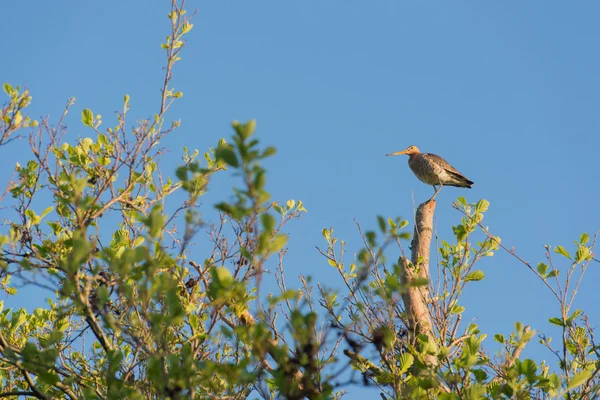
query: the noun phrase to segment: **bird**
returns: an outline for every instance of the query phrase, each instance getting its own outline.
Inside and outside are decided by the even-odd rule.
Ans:
[[[429,201],[433,200],[444,185],[467,188],[471,188],[474,183],[463,175],[441,157],[435,154],[429,153],[421,153],[417,146],[411,145],[405,150],[385,155],[388,156],[395,156],[405,154],[409,156],[408,164],[411,169],[417,178],[425,183],[433,186],[435,192]]]

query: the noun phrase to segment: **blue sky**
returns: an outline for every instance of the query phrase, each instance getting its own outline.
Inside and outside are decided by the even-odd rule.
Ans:
[[[417,204],[429,198],[433,190],[417,180],[408,169],[406,157],[385,158],[385,154],[415,144],[423,151],[439,154],[477,184],[470,190],[445,188],[437,198],[436,231],[440,239],[452,239],[452,227],[461,217],[450,205],[460,194],[472,202],[484,198],[492,202],[484,223],[533,265],[544,260],[543,244],[571,246],[583,231],[593,235],[600,227],[598,152],[600,145],[600,70],[598,2],[436,1],[253,1],[188,1],[188,9],[199,8],[194,27],[175,73],[173,85],[185,95],[171,110],[171,117],[183,119],[182,128],[165,143],[173,150],[166,162],[174,169],[183,146],[203,151],[231,133],[230,121],[256,118],[258,137],[264,145],[277,146],[278,156],[267,162],[269,185],[275,200],[302,199],[309,213],[290,227],[291,241],[286,269],[291,286],[300,273],[334,285],[341,281],[314,248],[324,244],[319,232],[326,227],[333,227],[337,236],[347,241],[350,254],[362,247],[353,219],[367,228],[376,228],[375,215],[412,217],[414,199]],[[130,94],[135,118],[150,116],[158,108],[164,55],[159,46],[167,33],[169,1],[110,1],[96,2],[4,2],[0,7],[3,18],[0,81],[28,86],[33,96],[31,116],[49,115],[56,122],[69,96],[78,98],[69,122],[70,142],[90,134],[79,121],[80,110],[89,107],[109,125],[125,94]],[[469,286],[463,300],[469,317],[474,317],[485,333],[508,333],[516,320],[528,323],[539,332],[554,333],[546,319],[559,313],[556,303],[540,281],[509,255],[500,253],[481,264],[487,279]],[[599,263],[591,266],[578,298],[578,305],[586,309],[594,326],[600,325],[597,289]],[[3,150],[2,185],[15,163],[30,157],[24,142]],[[211,206],[235,180],[221,177],[205,199],[205,214],[211,215]],[[551,354],[534,345],[526,356],[551,360]]]

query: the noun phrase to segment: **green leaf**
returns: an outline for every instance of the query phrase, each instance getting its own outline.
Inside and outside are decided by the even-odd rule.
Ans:
[[[155,205],[152,209],[149,216],[146,221],[146,225],[148,226],[150,235],[154,238],[158,238],[162,232],[164,225],[165,221],[164,217],[162,213],[162,209],[159,205]]]
[[[215,267],[214,272],[213,279],[215,279],[221,284],[224,286],[227,286],[233,282],[233,277],[230,271],[225,267]]]
[[[590,259],[591,255],[590,251],[588,247],[583,245],[579,245],[576,253],[576,257],[575,262],[580,263]]]
[[[438,398],[440,400],[460,400],[460,398],[457,394],[451,393],[441,393]]]
[[[239,163],[237,157],[233,151],[229,148],[225,147],[221,147],[216,150],[215,155],[217,160],[219,160],[223,161],[228,165],[229,165],[234,168],[238,168],[239,167]]]
[[[536,377],[537,367],[536,363],[532,360],[530,359],[526,359],[520,363],[519,366],[520,371],[527,379],[530,383],[534,382]]]
[[[538,262],[537,269],[538,273],[543,277],[545,277],[547,273],[548,265],[540,262],[539,264]]]
[[[453,231],[454,234],[457,240],[457,241],[461,242],[467,235],[467,231],[464,225],[458,225],[452,227]]]
[[[560,254],[569,259],[571,259],[571,257],[569,253],[563,247],[559,245],[560,246],[556,246],[555,251],[556,253]]]
[[[288,240],[288,237],[284,234],[277,234],[272,240],[270,244],[269,249],[271,252],[276,252],[282,249],[286,244]]]
[[[273,231],[275,225],[275,221],[273,217],[269,214],[264,212],[261,216],[261,222],[265,231],[269,233]]]
[[[549,319],[549,322],[555,325],[563,327],[564,325],[563,320],[559,318],[553,317]]]
[[[385,219],[381,216],[377,216],[377,218],[380,230],[384,233],[387,231],[387,227]]]
[[[182,26],[182,34],[183,34],[187,33],[191,31],[194,25],[188,22],[185,22]]]
[[[481,199],[476,205],[476,212],[478,212],[482,213],[488,210],[490,204],[489,201],[485,200],[486,199]]]
[[[273,155],[276,153],[276,149],[277,148],[269,146],[271,147],[267,147],[263,152],[262,157],[265,158]]]
[[[260,171],[256,173],[255,178],[253,185],[256,191],[260,191],[263,189],[266,182],[266,177],[264,171]]]
[[[569,382],[568,387],[567,385],[567,390],[571,390],[577,388],[590,378],[592,371],[588,370],[582,370],[574,376]]]
[[[13,88],[10,84],[6,83],[3,84],[3,89],[8,96],[12,96],[11,95],[14,89]]]
[[[307,212],[307,211],[304,206],[302,201],[300,200],[299,199],[297,206],[297,210],[301,212]]]
[[[547,278],[550,278],[555,277],[559,275],[559,271],[556,269],[554,269],[548,273]]]
[[[296,204],[295,200],[293,200],[291,199],[286,202],[286,207],[287,205],[288,209],[290,209],[294,208],[295,204]]]
[[[14,329],[18,328],[20,326],[27,321],[27,314],[25,310],[21,309],[17,312],[12,314],[11,319],[11,328]]]
[[[233,216],[234,211],[233,207],[230,204],[223,202],[215,205],[215,208],[231,216]]]
[[[238,135],[240,139],[245,140],[253,134],[255,127],[256,123],[255,120],[251,120],[244,124],[239,123],[241,122],[235,121],[231,124]]]
[[[483,280],[485,276],[483,271],[479,270],[476,270],[471,272],[465,277],[465,281],[467,282],[472,281],[478,281]]]
[[[417,278],[411,279],[407,284],[407,286],[412,287],[420,287],[428,285],[429,282],[427,278],[419,277]]]
[[[408,353],[403,353],[398,359],[398,363],[402,374],[407,372],[409,368],[413,365],[414,361],[414,357],[412,354]]]
[[[26,209],[28,210],[25,210],[25,216],[26,214],[29,218],[30,225],[34,226],[39,224],[39,223],[41,219],[38,215],[36,215],[34,211],[30,209]]]
[[[40,216],[40,220],[44,218],[47,214],[51,212],[54,208],[55,207],[51,206],[47,208],[42,212],[42,214]]]
[[[478,382],[483,382],[487,380],[488,378],[488,376],[484,369],[473,369],[472,372]]]
[[[494,338],[498,343],[503,344],[505,343],[505,337],[501,334],[496,334],[495,333]]]
[[[82,111],[82,120],[83,124],[89,127],[92,127],[93,125],[94,117],[92,111],[89,109],[87,108]]]
[[[585,245],[589,240],[590,238],[588,234],[586,233],[582,233],[579,240],[581,245]]]
[[[463,311],[464,313],[465,308],[466,307],[462,306],[456,304],[451,308],[450,313],[451,314],[461,314]]]
[[[573,320],[574,320],[582,314],[584,312],[580,309],[576,309],[567,319],[567,324],[570,325]]]

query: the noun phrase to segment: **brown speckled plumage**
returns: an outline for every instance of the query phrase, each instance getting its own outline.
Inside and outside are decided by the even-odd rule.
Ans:
[[[441,157],[430,153],[421,153],[416,146],[409,146],[406,150],[399,152],[388,154],[390,156],[405,154],[409,155],[409,166],[418,179],[427,184],[434,186],[435,193],[432,199],[436,196],[443,185],[450,186],[471,188],[474,183],[463,175]],[[441,187],[436,189],[436,185]]]

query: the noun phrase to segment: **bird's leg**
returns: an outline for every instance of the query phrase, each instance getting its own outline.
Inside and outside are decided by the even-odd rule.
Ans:
[[[435,189],[435,185],[433,185],[435,190],[435,192],[433,196],[431,197],[429,201],[435,200],[434,199],[443,186],[443,185],[440,181],[439,186],[439,188]]]

